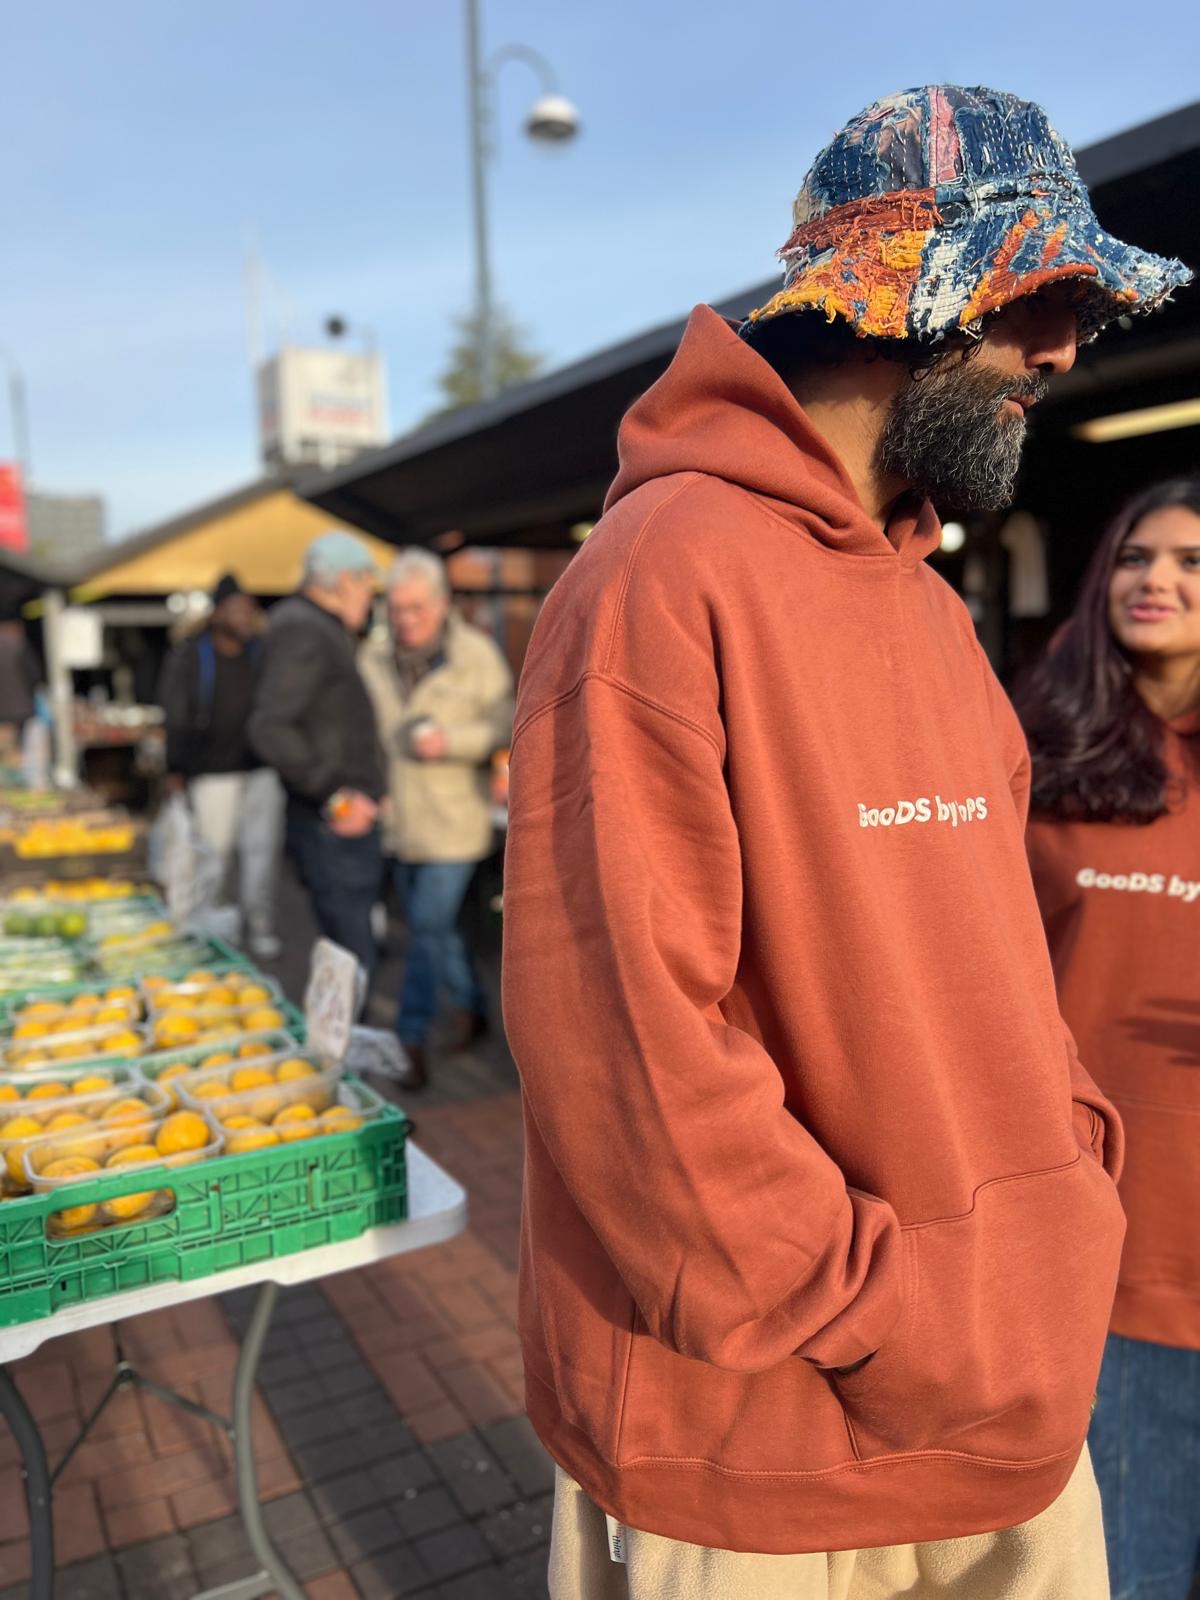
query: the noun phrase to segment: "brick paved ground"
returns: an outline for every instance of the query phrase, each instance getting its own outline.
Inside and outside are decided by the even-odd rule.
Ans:
[[[523,1415],[515,1310],[515,1271],[520,1182],[520,1120],[513,1068],[501,1043],[489,1039],[479,1051],[438,1061],[434,1090],[409,1102],[422,1146],[464,1184],[470,1194],[471,1228],[456,1241],[283,1293],[263,1359],[255,1415],[255,1443],[268,1528],[312,1600],[544,1600],[553,1470]],[[216,1430],[143,1392],[121,1393],[65,1474],[56,1495],[57,1600],[180,1600],[255,1569],[234,1510],[230,1446]],[[125,1352],[142,1371],[219,1411],[227,1410],[238,1334],[249,1316],[253,1294],[239,1293],[122,1323]],[[55,1341],[14,1370],[56,1458],[111,1376],[114,1337],[106,1328]],[[0,1428],[0,1600],[26,1597],[29,1560],[26,1518],[15,1447]],[[296,933],[279,971],[296,994],[308,936],[302,907],[290,889],[285,922]],[[392,949],[376,984],[376,1020],[385,1021],[395,989],[397,950]]]

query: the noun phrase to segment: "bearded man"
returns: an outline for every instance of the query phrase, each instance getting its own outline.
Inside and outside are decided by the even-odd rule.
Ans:
[[[1023,845],[1029,765],[1022,735],[958,598],[925,562],[942,536],[936,510],[1002,507],[1011,496],[1029,409],[1110,318],[1153,308],[1190,275],[1103,232],[1067,148],[1038,107],[993,90],[935,86],[888,97],[852,120],[816,160],[796,203],[783,290],[737,329],[699,307],[668,372],[626,415],[605,515],[543,609],[525,666],[515,723],[505,901],[505,1015],[527,1106],[521,1305],[529,1416],[559,1467],[551,1564],[553,1599],[881,1600],[884,1596],[1096,1600],[1108,1595],[1101,1519],[1085,1441],[1121,1249],[1120,1123],[1077,1060],[1062,1024]]]

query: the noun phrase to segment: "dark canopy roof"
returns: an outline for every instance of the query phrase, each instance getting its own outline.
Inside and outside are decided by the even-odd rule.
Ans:
[[[488,401],[446,416],[336,471],[300,484],[298,493],[325,510],[390,542],[428,543],[447,530],[459,530],[471,544],[565,545],[572,523],[595,518],[616,465],[615,434],[622,412],[666,369],[686,324],[679,318]],[[1200,267],[1200,125],[1200,101],[1079,151],[1078,161],[1102,223],[1119,237]],[[1157,317],[1134,320],[1129,330],[1114,328],[1081,353],[1074,372],[1054,385],[1051,400],[1038,410],[1038,440],[1065,436],[1072,422],[1113,409],[1112,396],[1119,393],[1121,409],[1195,393],[1200,371],[1200,290],[1192,288]],[[779,286],[776,276],[716,305],[721,313],[739,319]]]

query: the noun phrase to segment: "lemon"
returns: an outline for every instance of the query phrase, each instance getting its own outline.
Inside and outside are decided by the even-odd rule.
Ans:
[[[20,1022],[12,1031],[13,1040],[42,1038],[50,1031],[44,1022],[34,1021]]]
[[[60,1099],[67,1096],[69,1092],[66,1084],[58,1081],[45,1081],[35,1085],[28,1090],[26,1096],[27,1101]]]
[[[19,1101],[21,1098],[21,1091],[17,1086],[9,1084],[0,1084],[0,1102],[8,1102]]]
[[[215,1079],[200,1084],[190,1091],[195,1098],[209,1099],[229,1095],[229,1084],[224,1079]]]
[[[113,1088],[113,1079],[109,1075],[98,1073],[86,1074],[75,1080],[72,1086],[72,1092],[77,1095],[90,1094],[104,1091]]]
[[[233,1114],[223,1119],[222,1126],[225,1130],[256,1129],[264,1127],[260,1119],[250,1115],[242,1114]]]
[[[102,1048],[104,1054],[138,1054],[141,1049],[141,1040],[137,1034],[131,1030],[122,1030],[110,1035],[103,1040]]]
[[[136,1000],[136,990],[129,986],[117,986],[106,991],[104,998],[108,1002]]]
[[[263,1041],[250,1040],[243,1043],[238,1047],[237,1054],[240,1059],[250,1059],[256,1057],[270,1055],[272,1051],[270,1045]]]
[[[279,1111],[274,1120],[274,1125],[278,1126],[289,1123],[315,1121],[316,1114],[313,1108],[308,1104],[301,1103],[290,1105]]]
[[[102,1112],[100,1121],[108,1126],[119,1126],[145,1121],[150,1114],[147,1104],[140,1099],[133,1097],[126,1097],[116,1101]]]
[[[232,989],[220,985],[205,990],[201,1001],[205,1006],[230,1008],[239,1002]]]
[[[320,1120],[327,1133],[353,1131],[363,1127],[362,1118],[349,1108],[341,1105],[330,1108]]]
[[[201,1149],[210,1143],[210,1130],[203,1117],[194,1111],[182,1110],[167,1117],[157,1133],[154,1144],[161,1155],[175,1155],[183,1152]]]
[[[318,1125],[314,1123],[293,1122],[278,1126],[277,1130],[280,1140],[284,1143],[288,1143],[316,1137],[320,1131]]]
[[[242,1018],[242,1029],[247,1032],[266,1031],[282,1027],[285,1020],[282,1013],[276,1007],[256,1007]]]
[[[39,1050],[28,1050],[15,1053],[8,1058],[9,1065],[16,1070],[24,1070],[42,1065],[51,1059],[47,1051]]]
[[[4,1161],[9,1175],[17,1184],[25,1186],[26,1180],[22,1157],[24,1140],[40,1135],[43,1131],[41,1123],[35,1118],[27,1116],[19,1116],[10,1120],[4,1127],[2,1136],[5,1142]]]
[[[95,1052],[95,1047],[91,1041],[78,1041],[70,1043],[62,1043],[52,1046],[49,1053],[51,1059],[62,1061],[68,1061],[82,1059]]]
[[[230,1087],[235,1093],[271,1085],[276,1081],[271,1071],[263,1067],[242,1066],[234,1070],[230,1078]]]
[[[187,974],[183,982],[189,984],[212,984],[216,982],[215,974],[205,969],[198,969]]]
[[[231,1064],[235,1058],[229,1051],[220,1051],[206,1057],[199,1064],[199,1069],[203,1070]]]
[[[272,997],[270,991],[261,985],[249,984],[241,988],[238,994],[238,1003],[244,1005],[268,1005]]]
[[[96,1013],[94,1021],[97,1025],[110,1023],[127,1021],[130,1015],[129,1007],[122,1003],[114,1003],[102,1006]]]
[[[198,1021],[193,1016],[181,1014],[168,1014],[155,1024],[155,1037],[160,1043],[169,1047],[189,1042],[195,1039],[200,1030]]]
[[[280,1144],[280,1136],[273,1128],[261,1127],[257,1129],[247,1129],[234,1132],[226,1141],[226,1151],[230,1154],[245,1153]]]
[[[68,1155],[50,1162],[39,1175],[45,1178],[71,1178],[100,1170],[99,1163],[86,1156],[78,1155]],[[52,1219],[56,1231],[73,1231],[92,1223],[98,1208],[95,1203],[66,1208],[55,1213]]]
[[[317,1068],[311,1063],[301,1058],[293,1057],[283,1061],[276,1070],[276,1080],[281,1083],[292,1081],[317,1075]]]
[[[90,1126],[90,1119],[80,1112],[64,1111],[58,1113],[50,1118],[45,1125],[47,1132],[57,1132],[71,1127]]]
[[[101,1208],[103,1213],[109,1220],[116,1221],[130,1220],[143,1214],[155,1201],[159,1191],[152,1191],[115,1198],[105,1202]],[[120,1150],[110,1156],[106,1164],[108,1170],[142,1162],[158,1160],[158,1153],[153,1145],[137,1144]]]
[[[265,1122],[271,1122],[286,1103],[285,1096],[277,1091],[255,1094],[249,1105],[251,1113]]]

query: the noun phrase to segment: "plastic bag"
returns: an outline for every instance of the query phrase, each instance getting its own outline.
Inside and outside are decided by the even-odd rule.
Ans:
[[[385,1078],[397,1079],[404,1075],[409,1061],[396,1034],[386,1030],[356,1026],[351,1031],[345,1062],[346,1069],[357,1074],[372,1073]]]
[[[202,927],[214,914],[225,910],[220,904],[223,874],[222,862],[203,841],[191,809],[182,795],[173,795],[164,803],[151,830],[148,843],[150,873],[163,886],[166,903],[173,919],[181,925]]]

